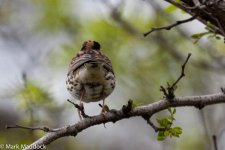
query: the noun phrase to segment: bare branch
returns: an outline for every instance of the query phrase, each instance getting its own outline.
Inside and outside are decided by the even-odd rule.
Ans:
[[[175,23],[167,26],[161,27],[154,27],[149,31],[143,34],[145,36],[149,35],[150,34],[155,31],[162,30],[170,30],[170,29],[182,24],[192,21],[195,19],[196,19],[197,15],[195,15],[191,17],[190,18],[178,21]]]
[[[101,124],[103,123],[114,122],[127,118],[137,116],[143,116],[147,114],[151,116],[152,115],[160,111],[173,107],[193,106],[198,108],[200,106],[204,107],[204,106],[221,103],[225,103],[225,94],[221,93],[217,93],[217,94],[208,95],[196,96],[180,97],[176,97],[172,102],[170,102],[163,100],[158,100],[157,102],[150,104],[133,108],[129,113],[125,114],[122,109],[120,110],[116,110],[107,112],[90,118],[86,118],[83,120],[75,124],[66,126],[64,127],[58,128],[56,132],[50,132],[38,140],[36,141],[25,149],[23,150],[29,150],[33,147],[39,147],[45,145],[47,145],[59,138],[67,136],[75,136],[79,133],[85,129],[95,125]]]
[[[187,58],[186,59],[186,60],[182,66],[180,67],[182,68],[181,73],[177,80],[171,85],[168,83],[167,84],[167,88],[165,88],[162,86],[160,86],[160,92],[161,90],[167,99],[168,100],[171,102],[174,97],[175,97],[174,92],[176,88],[176,86],[181,79],[185,76],[184,69],[185,71],[185,67],[191,55],[191,53],[189,53]]]
[[[51,129],[47,127],[29,127],[18,125],[6,125],[5,128],[8,129],[16,128],[19,129],[27,129],[32,131],[37,130],[41,130],[45,132],[55,132],[59,130],[55,129]]]
[[[185,76],[185,72],[184,74],[185,67],[191,55],[191,53],[189,53],[187,58],[183,65],[180,67],[182,67],[181,74],[177,80],[172,84],[172,87],[175,87],[180,80]]]

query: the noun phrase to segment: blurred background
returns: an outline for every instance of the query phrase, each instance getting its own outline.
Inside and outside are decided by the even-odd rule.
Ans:
[[[147,104],[161,99],[163,95],[159,90],[160,85],[166,86],[167,82],[172,83],[180,75],[181,67],[189,52],[193,54],[186,68],[186,76],[179,82],[176,96],[184,96],[210,94],[220,92],[220,87],[225,86],[225,46],[222,39],[217,36],[205,36],[201,39],[192,38],[192,35],[207,32],[204,25],[196,20],[169,30],[154,32],[146,37],[142,35],[153,27],[169,25],[177,20],[190,17],[191,16],[163,1],[151,0],[135,0],[131,1],[119,0],[88,0],[84,1],[72,0],[0,0],[0,124],[0,144],[29,144],[46,134],[40,131],[31,131],[20,129],[5,130],[5,125],[11,125],[18,124],[26,126],[47,126],[51,128],[56,128],[75,123],[79,121],[77,112],[71,104],[65,100],[69,99],[75,101],[67,92],[65,83],[68,66],[72,58],[80,49],[83,41],[91,39],[100,42],[103,51],[112,61],[116,76],[116,90],[107,98],[106,103],[111,109],[120,109],[130,98],[141,104]],[[209,150],[213,149],[212,135],[216,135],[219,149],[225,149],[224,138],[225,108],[223,104],[213,105],[200,110],[188,107],[177,109],[175,125],[183,127],[183,133],[180,138],[169,138],[163,141],[157,141],[157,133],[140,117],[127,119],[114,123],[107,123],[106,128],[102,125],[94,126],[83,131],[75,137],[64,137],[47,146],[47,149],[58,150],[70,149],[85,150],[137,150]],[[101,110],[97,103],[84,104],[86,112],[91,115],[99,114]],[[156,125],[155,117],[162,117],[168,115],[166,110],[152,117]]]

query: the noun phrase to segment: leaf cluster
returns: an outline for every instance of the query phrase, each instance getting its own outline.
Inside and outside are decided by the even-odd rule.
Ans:
[[[175,107],[174,109],[169,108],[168,110],[169,112],[169,116],[165,118],[159,119],[157,117],[157,121],[160,126],[163,130],[159,131],[157,136],[157,140],[162,141],[167,137],[171,137],[169,138],[176,137],[180,137],[180,136],[182,133],[182,128],[178,126],[172,127],[173,123],[174,120],[175,122],[174,114],[175,116],[176,111]]]

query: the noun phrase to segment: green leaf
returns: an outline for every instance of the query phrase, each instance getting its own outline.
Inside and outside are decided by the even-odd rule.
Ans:
[[[175,128],[171,128],[171,134],[172,136],[179,137],[182,133],[182,128],[178,127],[173,127]]]
[[[167,118],[163,118],[161,119],[157,119],[158,124],[159,122],[160,127],[169,128],[170,128],[171,124],[171,120],[170,122]]]
[[[164,131],[164,136],[166,137],[170,135],[170,132],[167,130]]]
[[[193,34],[191,37],[195,39],[199,39],[208,34],[210,33],[208,32],[203,32],[201,33]]]
[[[173,5],[169,5],[165,10],[167,11],[165,12],[172,12],[178,9],[177,7]]]
[[[214,27],[214,25],[209,21],[207,21],[207,26],[210,27]]]
[[[163,131],[159,131],[157,137],[158,142],[159,141],[163,141],[166,137]]]
[[[174,116],[169,116],[168,118],[172,123],[175,119]]]
[[[182,128],[177,126],[172,128],[171,126],[172,126],[174,119],[175,121],[174,115],[176,112],[176,108],[168,108],[168,110],[170,114],[167,118],[158,119],[158,118],[156,119],[160,126],[161,127],[165,129],[163,131],[159,131],[158,134],[157,140],[161,141],[165,139],[165,138],[169,136],[170,138],[175,137],[179,137],[182,133]]]

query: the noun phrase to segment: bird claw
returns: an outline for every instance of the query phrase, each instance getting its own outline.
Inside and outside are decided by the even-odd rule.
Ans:
[[[221,87],[221,90],[224,95],[225,93],[225,88],[223,87]]]

